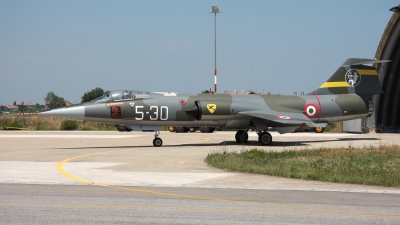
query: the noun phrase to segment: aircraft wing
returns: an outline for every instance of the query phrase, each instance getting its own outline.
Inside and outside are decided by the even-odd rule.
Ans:
[[[276,124],[281,124],[283,128],[284,127],[287,127],[292,125],[294,127],[298,126],[305,125],[312,127],[324,127],[328,124],[326,123],[317,123],[313,122],[310,118],[301,113],[284,113],[276,112],[266,113],[263,111],[246,111],[242,112],[238,112],[241,114],[250,116],[258,119],[265,120],[266,123],[274,122]]]

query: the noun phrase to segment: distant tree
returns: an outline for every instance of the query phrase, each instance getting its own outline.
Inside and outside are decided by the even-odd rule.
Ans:
[[[61,107],[65,107],[66,105],[64,98],[60,97],[56,95],[52,92],[50,92],[46,94],[45,102],[46,106],[50,109],[60,108]]]
[[[27,109],[25,105],[24,106],[24,102],[21,103],[23,104],[18,105],[18,111],[23,112],[25,112]]]
[[[40,103],[36,103],[36,104],[33,108],[34,111],[40,111],[46,107],[43,105],[38,104]]]
[[[16,106],[16,101],[14,101],[13,106]]]
[[[81,103],[88,102],[93,100],[99,97],[100,97],[105,94],[104,90],[102,88],[96,87],[96,88],[91,90],[91,91],[85,93],[81,98]]]
[[[210,91],[208,90],[204,90],[206,91],[202,91],[202,93],[210,93]],[[211,93],[214,93],[212,90]]]

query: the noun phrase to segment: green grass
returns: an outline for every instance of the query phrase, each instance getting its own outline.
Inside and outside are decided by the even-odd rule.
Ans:
[[[280,152],[274,152],[257,149],[245,150],[238,152],[225,153],[217,152],[209,153],[205,161],[210,165],[218,168],[241,172],[261,174],[299,179],[358,184],[375,185],[395,187],[400,187],[400,146],[396,145],[387,146],[384,145],[377,147],[354,148],[350,146],[348,148],[316,149],[296,151],[292,150]]]

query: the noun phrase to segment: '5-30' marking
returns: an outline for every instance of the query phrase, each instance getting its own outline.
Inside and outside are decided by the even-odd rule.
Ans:
[[[164,120],[168,120],[168,107],[166,106],[150,106],[150,111],[146,112],[144,112],[144,106],[135,106],[135,112],[138,116],[134,118],[137,120],[143,120],[144,118],[144,114],[150,114],[150,120],[159,120],[157,119]]]

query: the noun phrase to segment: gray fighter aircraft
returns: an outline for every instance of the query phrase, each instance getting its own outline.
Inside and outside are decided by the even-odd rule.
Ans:
[[[233,129],[241,129],[236,133],[235,138],[238,143],[247,143],[249,128],[255,129],[259,135],[258,142],[263,145],[271,145],[272,137],[268,131],[268,127],[272,127],[281,134],[295,131],[298,127],[306,125],[310,127],[325,127],[327,123],[367,117],[372,115],[373,109],[371,96],[382,93],[382,91],[376,68],[365,64],[388,62],[387,60],[378,60],[351,58],[346,60],[324,84],[314,91],[308,94],[300,96],[266,95],[268,96],[252,95],[208,94],[189,94],[158,92],[148,92],[127,90],[111,92],[91,102],[43,112],[38,114],[77,120],[121,124],[125,124],[135,130],[154,130],[156,134],[152,144],[157,147],[162,146],[162,141],[159,137],[161,126],[175,126],[198,127],[203,126]]]

